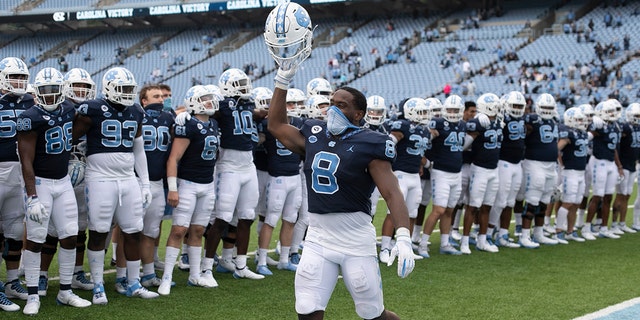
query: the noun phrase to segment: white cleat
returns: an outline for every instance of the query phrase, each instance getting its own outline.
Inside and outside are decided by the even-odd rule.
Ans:
[[[459,232],[458,230],[452,230],[451,233],[451,238],[452,238],[456,241],[460,241],[462,237],[462,236]]]
[[[143,286],[148,288],[151,287],[157,287],[161,284],[161,279],[157,277],[155,273],[153,273],[141,277],[140,282]]]
[[[102,305],[106,305],[108,302],[108,300],[105,292],[103,283],[99,283],[94,285],[92,303],[95,304]]]
[[[79,271],[73,274],[73,276],[71,286],[72,289],[77,289],[87,291],[91,291],[94,287],[94,285],[92,281],[88,279],[85,272],[83,271]]]
[[[615,226],[610,229],[611,232],[617,235],[624,235],[624,231],[623,231],[617,226]]]
[[[539,248],[540,245],[539,244],[534,242],[528,237],[520,237],[519,241],[519,245],[522,247],[526,248],[531,249]]]
[[[618,228],[620,229],[620,230],[626,233],[637,233],[637,231],[625,225],[622,226]]]
[[[0,291],[0,309],[1,309],[8,312],[12,312],[20,310],[20,306],[14,303],[10,300],[8,299],[4,293]]]
[[[456,249],[453,245],[449,244],[440,247],[440,254],[453,255],[462,255],[462,253]]]
[[[420,256],[423,258],[430,258],[429,251],[429,249],[427,245],[419,245],[417,251],[419,256]]]
[[[558,244],[558,241],[543,235],[539,236],[534,235],[534,241],[538,242],[540,244],[550,245],[554,245]]]
[[[216,271],[220,273],[233,273],[236,268],[235,262],[232,260],[221,258],[218,261],[218,265]]]
[[[390,256],[390,250],[385,248],[386,249],[381,249],[379,256],[379,258],[380,262],[386,264],[389,262]]]
[[[165,296],[167,296],[170,294],[172,278],[163,278],[159,287],[158,288],[158,294]]]
[[[19,279],[16,279],[12,281],[5,284],[5,293],[8,299],[9,298],[15,298],[26,301],[27,300],[29,296],[27,292],[21,284]]]
[[[599,234],[598,232],[598,237],[603,238],[615,239],[619,239],[621,237],[610,230],[600,230]]]
[[[471,253],[471,252],[470,248],[468,244],[461,244],[460,248],[460,252],[463,254],[470,255]]]
[[[577,231],[573,231],[572,233],[566,235],[565,238],[566,240],[578,242],[585,242],[586,240],[578,235]]]
[[[141,285],[139,281],[136,281],[136,282],[132,284],[127,287],[126,296],[129,297],[139,297],[145,299],[151,299],[156,298],[160,295],[158,293],[150,291]]]
[[[207,288],[214,288],[218,287],[218,284],[213,275],[211,270],[206,270],[204,271],[203,271],[200,277],[199,282],[200,286]]]
[[[566,236],[564,232],[561,232],[554,235],[553,240],[557,241],[558,244],[569,244],[568,239],[567,241]]]
[[[31,295],[28,295],[27,303],[23,309],[23,314],[28,315],[37,315],[39,311],[40,305],[39,295],[35,294]]]
[[[245,266],[244,268],[240,269],[236,268],[233,274],[233,277],[237,279],[243,278],[257,280],[266,278],[264,277],[266,276],[255,273]]]
[[[508,234],[504,234],[504,235],[498,238],[496,242],[500,247],[515,248],[520,248],[520,246],[519,244],[512,241],[509,238]]]
[[[297,265],[291,263],[291,262],[288,261],[283,263],[278,263],[277,268],[277,269],[282,270],[293,271],[294,273],[297,269]]]
[[[499,250],[498,248],[487,243],[481,244],[482,243],[478,243],[476,246],[476,249],[480,251],[490,252],[491,253],[495,253],[499,252]]]
[[[66,305],[74,307],[82,308],[90,306],[92,303],[89,301],[82,298],[75,294],[70,290],[62,290],[58,292],[56,299],[57,304],[62,305]]]

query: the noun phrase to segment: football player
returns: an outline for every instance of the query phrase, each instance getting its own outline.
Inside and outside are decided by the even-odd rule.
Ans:
[[[72,147],[72,127],[76,108],[70,103],[64,103],[63,86],[63,74],[53,68],[44,68],[35,75],[34,87],[37,105],[25,111],[19,116],[17,126],[18,135],[17,140],[21,166],[27,195],[26,246],[23,256],[28,294],[28,300],[23,310],[23,314],[32,315],[38,314],[40,306],[39,293],[39,280],[41,259],[40,252],[48,232],[59,239],[61,248],[58,254],[60,281],[60,289],[56,298],[57,303],[77,307],[87,307],[92,303],[72,293],[71,287],[76,251],[76,239],[78,232],[78,213],[76,200],[70,178],[67,174],[68,164]]]
[[[78,114],[73,125],[74,142],[86,134],[87,148],[87,166],[85,175],[86,195],[89,217],[89,244],[87,253],[93,282],[93,304],[107,304],[108,300],[104,289],[104,267],[105,245],[112,221],[119,225],[124,234],[124,247],[126,259],[127,279],[126,295],[144,298],[156,298],[158,294],[147,290],[139,282],[140,264],[139,241],[143,225],[143,211],[151,201],[147,163],[142,136],[142,122],[145,117],[144,110],[136,102],[137,84],[133,75],[129,70],[121,67],[108,69],[102,78],[102,99],[85,101],[78,109]],[[136,178],[135,171],[141,180],[142,188]]]
[[[28,294],[21,284],[19,278],[19,266],[23,245],[24,227],[23,222],[25,214],[25,199],[23,193],[23,182],[18,155],[16,148],[16,123],[20,114],[34,105],[34,98],[27,91],[28,82],[30,74],[27,66],[20,58],[8,57],[0,60],[0,108],[2,112],[5,129],[0,134],[0,191],[0,220],[2,224],[0,239],[4,239],[4,249],[3,256],[6,266],[6,280],[4,293],[0,293],[0,308],[6,311],[16,311],[21,308],[6,298],[16,298],[27,301]]]

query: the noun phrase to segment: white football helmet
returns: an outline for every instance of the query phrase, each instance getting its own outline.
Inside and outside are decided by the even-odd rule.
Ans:
[[[405,119],[417,123],[426,123],[428,118],[427,112],[427,108],[425,100],[421,98],[411,98],[406,100],[403,106],[403,112]]]
[[[73,68],[64,75],[64,80],[63,93],[65,97],[70,99],[77,103],[87,100],[95,99],[96,95],[96,84],[92,79],[90,73],[81,68]]]
[[[447,97],[443,104],[443,118],[448,121],[454,123],[458,122],[462,119],[464,111],[464,103],[461,97],[457,95],[451,95]]]
[[[386,120],[387,106],[385,105],[385,101],[383,97],[377,95],[373,95],[367,99],[367,108],[366,113],[364,117],[365,122],[369,123],[371,125],[381,125]]]
[[[579,107],[574,107],[567,109],[564,113],[564,117],[563,115],[565,125],[571,128],[581,130],[586,130],[587,126],[587,118],[584,114]]]
[[[535,111],[541,118],[546,120],[551,119],[557,116],[557,109],[556,102],[553,96],[547,93],[543,93],[537,98],[535,105]]]
[[[510,116],[518,118],[523,116],[525,112],[526,100],[524,96],[521,92],[517,91],[511,91],[506,97],[505,102],[504,100],[506,111]]]
[[[427,112],[429,121],[434,118],[438,118],[442,117],[443,106],[440,100],[434,97],[431,97],[424,100],[427,107]]]
[[[595,114],[595,111],[593,107],[589,104],[581,104],[583,105],[579,105],[578,107],[586,117],[589,124],[592,122],[592,119]]]
[[[128,69],[121,67],[115,67],[107,70],[102,79],[102,95],[109,101],[126,106],[130,106],[134,104],[136,100],[137,90],[137,83],[133,74]]]
[[[626,109],[625,116],[628,123],[632,125],[640,125],[640,103],[631,103]]]
[[[187,112],[194,114],[204,114],[210,116],[214,114],[219,108],[219,102],[221,97],[211,90],[201,85],[197,85],[190,88],[187,92],[185,96],[184,102]]]
[[[0,90],[8,92],[15,95],[23,95],[27,93],[27,87],[30,74],[27,66],[21,59],[14,57],[8,57],[0,60]]]
[[[84,180],[86,165],[86,158],[82,153],[78,152],[71,152],[69,161],[68,166],[68,174],[71,180],[71,184],[75,187],[81,184]]]
[[[614,116],[612,120],[610,121],[618,121],[621,117],[623,112],[623,108],[620,102],[616,99],[608,99],[608,100],[604,102],[612,103],[615,109],[615,113],[612,115]]]
[[[297,3],[287,1],[279,4],[271,11],[266,20],[265,25],[264,38],[270,54],[281,67],[296,66],[310,56],[312,49],[313,29],[311,20],[306,10]]]
[[[294,88],[290,88],[287,92],[286,98],[287,108],[287,112],[288,116],[299,117],[303,115],[306,116],[308,115],[308,110],[306,110],[306,104],[305,106],[306,97],[303,91],[299,89]]]
[[[326,96],[322,95],[311,95],[307,100],[307,105],[309,109],[309,118],[324,120],[326,115],[326,112],[330,104],[330,100]]]
[[[218,85],[224,97],[239,97],[240,99],[247,100],[251,98],[251,92],[253,88],[251,80],[242,70],[235,68],[230,68],[223,72],[220,77]]]
[[[485,93],[478,98],[476,103],[478,112],[484,114],[489,117],[495,117],[500,109],[500,98],[496,95],[492,93]]]
[[[266,87],[257,87],[252,90],[252,97],[256,106],[257,110],[268,110],[273,94],[272,90]]]
[[[322,95],[330,98],[333,91],[332,87],[329,81],[323,78],[314,78],[308,82],[307,87],[306,85],[307,96],[318,95]]]
[[[604,102],[600,111],[601,117],[604,121],[610,122],[614,122],[617,121],[620,116],[619,112],[618,111],[619,106],[621,107],[620,103],[615,99],[609,99],[605,101]]]
[[[33,86],[35,93],[36,100],[41,107],[48,111],[55,111],[58,107],[65,99],[63,92],[64,77],[61,72],[54,68],[47,67],[41,70],[36,74]]]

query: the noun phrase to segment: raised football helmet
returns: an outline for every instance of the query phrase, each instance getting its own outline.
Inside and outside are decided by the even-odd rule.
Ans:
[[[500,103],[500,98],[496,95],[492,93],[485,93],[480,96],[477,100],[476,104],[478,112],[484,114],[489,117],[495,117],[499,111],[501,102]]]
[[[565,111],[563,116],[565,125],[571,128],[581,130],[586,130],[587,126],[587,118],[584,114],[579,107],[572,107]]]
[[[211,116],[219,109],[219,101],[221,97],[211,90],[201,85],[197,85],[190,88],[187,92],[185,96],[184,102],[187,112],[194,114],[203,114]]]
[[[35,93],[36,100],[41,107],[48,111],[55,111],[58,107],[65,99],[63,92],[64,77],[61,72],[54,68],[47,67],[42,69],[36,74],[33,86]]]
[[[252,90],[252,96],[257,109],[260,110],[268,110],[273,95],[273,91],[266,87],[257,87]]]
[[[385,101],[383,97],[376,95],[374,95],[367,98],[367,107],[366,112],[364,118],[365,122],[369,123],[371,125],[381,125],[386,119],[386,112],[387,108],[385,104]]]
[[[317,95],[321,95],[325,96],[329,99],[333,91],[332,87],[328,80],[321,78],[314,78],[308,82],[306,86],[307,96]]]
[[[247,100],[251,98],[251,92],[253,88],[251,80],[242,70],[235,68],[230,68],[223,72],[220,76],[218,85],[224,97],[232,97]]]
[[[308,111],[306,109],[305,100],[306,102],[306,97],[303,91],[299,89],[294,88],[290,88],[287,92],[286,98],[287,108],[287,112],[288,116],[298,117],[304,115],[308,115]]]
[[[70,99],[77,103],[87,100],[95,99],[96,95],[96,84],[92,79],[90,73],[81,68],[73,68],[64,75],[64,80],[63,93],[65,97]]]
[[[309,111],[309,118],[324,120],[325,119],[326,111],[330,104],[330,100],[326,96],[322,95],[311,95],[307,100],[307,104]]]
[[[442,114],[443,106],[440,100],[436,98],[432,97],[425,99],[425,103],[427,107],[427,112],[429,121],[430,119],[442,117]]]
[[[403,112],[405,119],[417,123],[426,123],[428,118],[427,112],[427,108],[425,100],[421,98],[411,98],[406,100],[403,106]]]
[[[517,91],[511,91],[506,97],[505,101],[504,101],[507,114],[511,115],[510,116],[518,118],[523,116],[525,111],[526,103],[525,97],[521,92]]]
[[[30,74],[27,66],[21,59],[14,57],[8,57],[0,60],[0,90],[8,92],[17,95],[23,95],[27,93],[27,87]]]
[[[137,90],[137,83],[133,74],[128,69],[121,67],[115,67],[107,70],[102,79],[102,94],[108,101],[126,106],[130,106],[134,104],[136,100]]]
[[[271,11],[266,20],[265,25],[264,38],[270,54],[279,65],[286,68],[299,65],[303,61],[310,56],[312,49],[313,29],[311,20],[308,13],[303,7],[296,3],[287,1],[279,4]]]
[[[535,111],[540,117],[540,118],[548,120],[548,119],[552,119],[557,116],[557,107],[555,99],[552,95],[547,93],[542,93],[537,99],[535,103]]]
[[[640,103],[631,103],[626,109],[625,116],[628,123],[634,125],[640,125]]]
[[[461,97],[457,95],[451,95],[446,98],[443,104],[443,113],[442,117],[446,120],[453,123],[460,122],[458,121],[462,120],[464,109],[464,103]]]

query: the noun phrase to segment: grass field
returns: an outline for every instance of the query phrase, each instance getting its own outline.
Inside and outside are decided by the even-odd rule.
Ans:
[[[503,249],[497,254],[475,251],[469,256],[446,256],[434,253],[430,259],[418,261],[412,274],[406,279],[397,278],[395,267],[381,266],[386,307],[406,319],[571,319],[635,297],[640,296],[640,258],[638,254],[639,234],[628,234],[619,239],[602,239],[585,243],[572,243],[568,245],[544,246],[539,249]],[[188,273],[175,269],[174,276],[175,285],[170,296],[151,300],[133,299],[117,294],[113,287],[115,273],[110,272],[105,277],[109,305],[79,309],[54,305],[58,282],[51,281],[47,297],[41,299],[42,303],[38,319],[289,319],[295,319],[293,282],[294,273],[273,269],[274,275],[263,280],[236,280],[229,274],[214,274],[220,286],[214,289],[186,287]],[[326,313],[326,319],[358,319],[352,301],[343,283],[339,281]],[[0,312],[1,319],[19,319],[25,317],[21,312]],[[373,222],[380,228],[385,207],[381,205]],[[77,292],[81,296],[91,300],[91,292]],[[439,235],[433,238],[432,248],[438,248]],[[251,251],[256,248],[256,238],[252,232]],[[163,236],[168,235],[168,223],[163,227]],[[51,271],[51,276],[58,274],[55,265]],[[5,279],[6,274],[3,266],[0,279]],[[23,307],[25,302],[13,300]],[[106,261],[106,271],[111,269]],[[252,260],[248,265],[254,269]],[[632,221],[629,212],[628,224]]]

